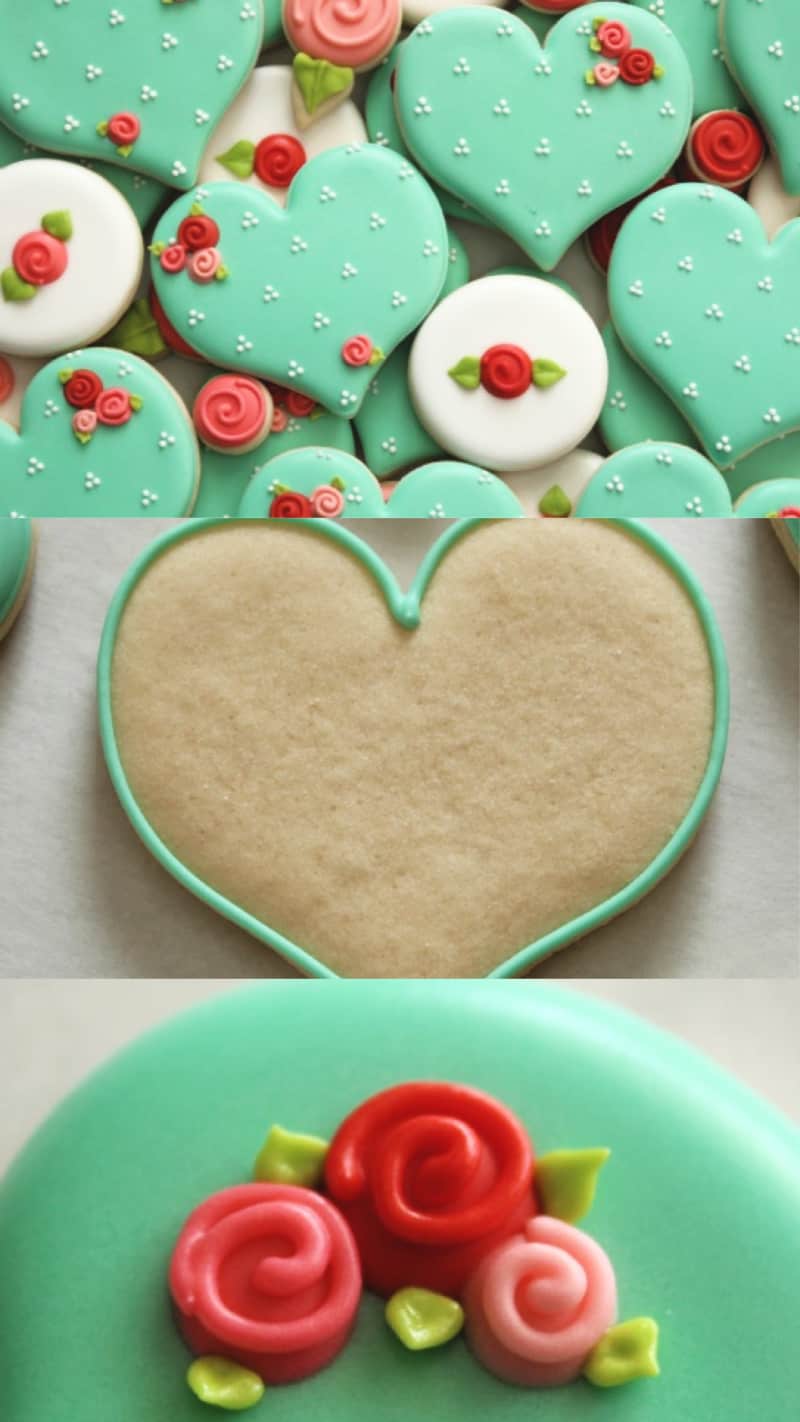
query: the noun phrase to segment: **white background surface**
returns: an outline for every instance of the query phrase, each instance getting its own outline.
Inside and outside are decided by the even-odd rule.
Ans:
[[[197,901],[166,874],[142,847],[119,807],[107,777],[96,731],[94,672],[101,627],[110,598],[130,562],[167,523],[156,520],[41,521],[39,559],[28,606],[0,651],[0,977],[250,977],[294,975],[282,961]],[[766,521],[673,521],[659,524],[701,578],[722,626],[732,672],[733,730],[721,786],[695,844],[665,881],[632,911],[550,959],[537,972],[546,977],[774,977],[796,975],[800,906],[798,883],[798,581]],[[351,527],[376,545],[406,583],[423,549],[442,529],[420,521],[369,524],[363,520]]]
[[[63,1096],[112,1053],[144,1031],[185,1008],[239,984],[220,982],[187,981],[183,982],[15,982],[4,984],[0,998],[0,1080],[14,1079],[13,1092],[5,1091],[0,1121],[0,1175],[18,1149]],[[608,999],[683,1037],[796,1120],[800,1119],[800,1057],[796,1044],[796,1026],[800,1010],[800,983],[756,982],[592,982],[571,984],[581,990]],[[535,984],[509,985],[513,991],[537,991]],[[326,989],[297,983],[297,994]],[[487,993],[497,989],[495,984],[486,984]]]

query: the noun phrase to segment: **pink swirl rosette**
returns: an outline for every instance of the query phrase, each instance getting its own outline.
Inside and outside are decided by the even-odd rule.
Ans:
[[[354,1322],[362,1291],[361,1270],[356,1246],[348,1226],[335,1206],[315,1192],[301,1187],[263,1183],[232,1187],[209,1198],[187,1219],[174,1252],[170,1270],[170,1288],[183,1338],[195,1355],[220,1355],[256,1372],[268,1383],[283,1384],[302,1379],[328,1365],[344,1347]]]
[[[272,398],[265,386],[249,376],[221,375],[211,379],[199,392],[194,404],[193,417],[198,436],[208,445],[225,450],[244,449],[258,443],[271,424],[273,411]]]
[[[521,1386],[550,1387],[567,1383],[579,1376],[591,1351],[615,1321],[617,1304],[615,1277],[611,1263],[602,1248],[584,1232],[548,1215],[529,1220],[522,1233],[515,1235],[486,1258],[468,1282],[464,1297],[467,1337],[473,1353],[488,1370],[506,1382]]]
[[[358,70],[375,66],[390,49],[400,29],[401,15],[401,0],[284,0],[283,23],[288,40],[294,49],[316,59],[323,59],[340,66]]]
[[[345,505],[345,498],[341,490],[331,485],[320,485],[311,493],[311,505],[315,517],[324,518],[338,518],[343,512]]]
[[[199,284],[207,284],[215,278],[222,265],[222,256],[215,247],[208,247],[191,253],[188,260],[188,271],[192,280]]]
[[[123,425],[129,421],[133,412],[129,391],[119,387],[110,387],[101,391],[96,400],[95,405],[97,420],[100,424],[115,427]]]

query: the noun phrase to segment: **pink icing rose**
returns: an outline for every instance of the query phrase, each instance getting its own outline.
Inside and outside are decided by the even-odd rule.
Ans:
[[[84,408],[76,411],[72,420],[72,427],[76,434],[89,436],[95,431],[98,421],[97,415],[93,409]]]
[[[276,405],[274,408],[271,425],[271,431],[275,433],[281,433],[287,428],[288,422],[288,416],[285,410]]]
[[[598,85],[602,87],[608,87],[615,83],[620,77],[619,69],[614,65],[600,60],[594,67],[593,71],[595,80]]]
[[[611,1263],[602,1248],[586,1234],[560,1220],[541,1215],[528,1221],[521,1234],[516,1234],[485,1258],[468,1282],[463,1300],[469,1344],[481,1364],[501,1379],[520,1386],[550,1387],[570,1382],[580,1374],[592,1349],[616,1320],[616,1281]]]
[[[161,253],[159,258],[162,269],[168,273],[174,274],[183,270],[186,264],[187,255],[185,247],[179,243],[175,243],[166,247]]]
[[[115,427],[125,424],[130,420],[132,413],[131,398],[128,391],[118,387],[111,387],[104,390],[98,395],[95,406],[97,419],[100,424]]]
[[[602,54],[608,58],[618,58],[625,53],[632,43],[630,32],[625,24],[617,20],[609,20],[602,23],[597,29],[596,37],[601,46]]]
[[[338,489],[330,485],[321,485],[314,490],[311,496],[311,503],[314,516],[325,518],[336,518],[343,512],[345,502],[343,493]]]
[[[343,361],[350,366],[355,367],[368,365],[373,352],[373,344],[369,337],[363,335],[359,335],[349,339],[343,344],[341,352]]]
[[[208,247],[192,253],[188,260],[188,268],[190,277],[197,283],[206,284],[213,280],[222,264],[221,254],[215,247]]]

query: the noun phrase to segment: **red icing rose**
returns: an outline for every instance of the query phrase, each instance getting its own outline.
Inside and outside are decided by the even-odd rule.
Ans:
[[[481,383],[486,390],[495,397],[503,399],[514,399],[524,394],[531,384],[532,376],[532,358],[519,346],[511,344],[499,344],[488,349],[482,357],[480,373]]]
[[[445,1083],[411,1083],[380,1092],[354,1111],[337,1131],[326,1159],[326,1189],[352,1227],[359,1248],[367,1286],[386,1297],[407,1284],[457,1296],[482,1258],[537,1212],[532,1188],[533,1153],[521,1123],[502,1105],[481,1092]]]
[[[285,401],[289,413],[297,418],[306,418],[316,409],[316,402],[311,398],[295,390],[288,390],[285,394]]]
[[[77,409],[92,408],[103,389],[102,379],[93,371],[86,369],[79,369],[72,374],[64,386],[64,397],[70,405]]]
[[[113,115],[108,121],[107,136],[117,147],[130,147],[135,143],[141,132],[141,122],[135,114],[128,112],[121,112]]]
[[[369,337],[362,335],[358,335],[346,341],[341,348],[341,355],[345,363],[352,367],[360,367],[368,364],[373,352],[373,344]]]
[[[271,427],[271,432],[276,433],[280,433],[284,431],[288,424],[288,417],[285,410],[277,406],[274,406]]]
[[[42,286],[56,282],[63,274],[68,264],[68,253],[66,243],[43,230],[38,230],[26,234],[19,238],[13,249],[12,264],[15,271],[22,280],[34,286]]]
[[[778,511],[776,516],[780,518],[785,518],[800,519],[800,506],[786,506]]]
[[[270,135],[260,141],[255,150],[254,165],[257,176],[267,185],[287,189],[295,175],[305,163],[307,159],[306,150],[301,142],[290,134],[281,133]]]
[[[756,124],[747,115],[732,110],[712,112],[698,121],[690,134],[688,155],[694,175],[723,186],[736,187],[743,185],[756,171],[763,160],[765,149],[764,140]]]
[[[166,247],[161,253],[159,258],[162,269],[169,274],[179,273],[186,265],[187,255],[186,248],[178,242]]]
[[[98,395],[95,407],[98,423],[108,426],[121,426],[129,421],[133,412],[128,391],[118,387],[111,387],[104,390]]]
[[[620,59],[619,66],[620,76],[624,82],[630,85],[642,85],[648,82],[653,76],[655,68],[655,60],[653,55],[647,50],[640,48],[630,48]]]
[[[272,501],[269,511],[269,518],[313,518],[313,509],[310,500],[301,493],[288,491],[277,495]]]
[[[210,217],[200,214],[194,214],[183,219],[178,230],[178,241],[190,252],[216,246],[220,236],[220,230],[217,223]]]

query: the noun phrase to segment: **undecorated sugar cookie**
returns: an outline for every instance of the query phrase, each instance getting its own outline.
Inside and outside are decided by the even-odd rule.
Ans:
[[[641,202],[624,224],[614,247],[609,274],[610,311],[617,332],[632,356],[663,389],[695,431],[706,453],[720,468],[728,468],[760,446],[800,428],[800,221],[788,225],[769,243],[759,217],[746,201],[723,189],[694,183],[670,187]]]
[[[105,179],[79,165],[52,159],[20,162],[0,170],[0,351],[25,356],[47,355],[89,342],[105,334],[129,305],[140,279],[143,257],[142,233],[130,205]]]
[[[296,175],[283,210],[265,193],[234,183],[211,184],[175,202],[158,223],[151,248],[154,289],[170,323],[190,346],[215,365],[268,378],[297,389],[335,413],[353,418],[377,369],[396,346],[419,325],[440,294],[448,271],[448,240],[442,212],[429,186],[411,165],[388,150],[366,145],[334,149],[307,162]]]
[[[582,518],[650,517],[729,517],[732,512],[731,498],[724,476],[698,451],[679,444],[648,442],[627,447],[602,463],[579,498],[574,514]]]
[[[601,335],[579,303],[553,282],[517,275],[483,277],[451,295],[428,317],[415,338],[409,363],[409,386],[418,418],[441,447],[462,458],[497,470],[516,471],[550,463],[578,445],[597,420],[607,387],[607,363]]]
[[[442,533],[408,589],[400,587],[377,554],[335,519],[185,522],[149,547],[126,577],[108,615],[99,666],[102,735],[114,785],[145,844],[182,884],[306,971],[361,976],[466,976],[521,971],[639,900],[677,860],[695,835],[720,774],[726,734],[727,686],[723,649],[712,612],[688,570],[649,528],[630,522],[504,518],[461,519]],[[220,615],[221,586],[236,616]],[[376,878],[377,862],[393,868]]]
[[[298,123],[304,128],[328,113],[352,91],[355,74],[377,66],[393,47],[401,28],[402,16],[402,0],[346,0],[345,4],[330,0],[283,0],[283,28],[288,42],[297,52],[293,66],[295,86],[294,101]]]
[[[691,76],[682,46],[658,19],[629,5],[587,5],[555,24],[543,48],[528,27],[515,17],[484,8],[444,12],[419,25],[403,48],[397,67],[395,98],[401,128],[409,149],[431,176],[508,234],[545,270],[551,271],[569,247],[599,217],[652,186],[670,167],[682,149],[691,116]]]
[[[262,0],[139,0],[114,6],[107,0],[37,0],[5,8],[0,66],[0,118],[26,140],[44,148],[122,165],[179,188],[192,187],[210,130],[223,115],[256,63],[261,45],[264,21]]]
[[[199,455],[191,420],[178,395],[152,367],[134,356],[109,347],[74,351],[44,366],[30,383],[23,398],[20,433],[0,421],[0,514],[94,517],[177,516],[191,512],[199,471]]]
[[[0,642],[9,633],[21,610],[27,595],[33,571],[36,543],[34,527],[27,518],[16,518],[0,517]]]
[[[795,0],[724,0],[721,10],[721,33],[723,49],[728,65],[762,121],[780,166],[784,187],[789,194],[800,195],[800,9]]]
[[[632,4],[657,16],[672,30],[683,46],[690,65],[694,91],[693,113],[698,117],[716,109],[745,108],[745,101],[726,65],[720,41],[719,24],[722,0],[631,0]]]
[[[767,235],[770,239],[787,223],[800,216],[800,195],[792,195],[787,193],[783,185],[779,165],[774,158],[768,157],[751,183],[747,196],[750,204],[760,216]]]

